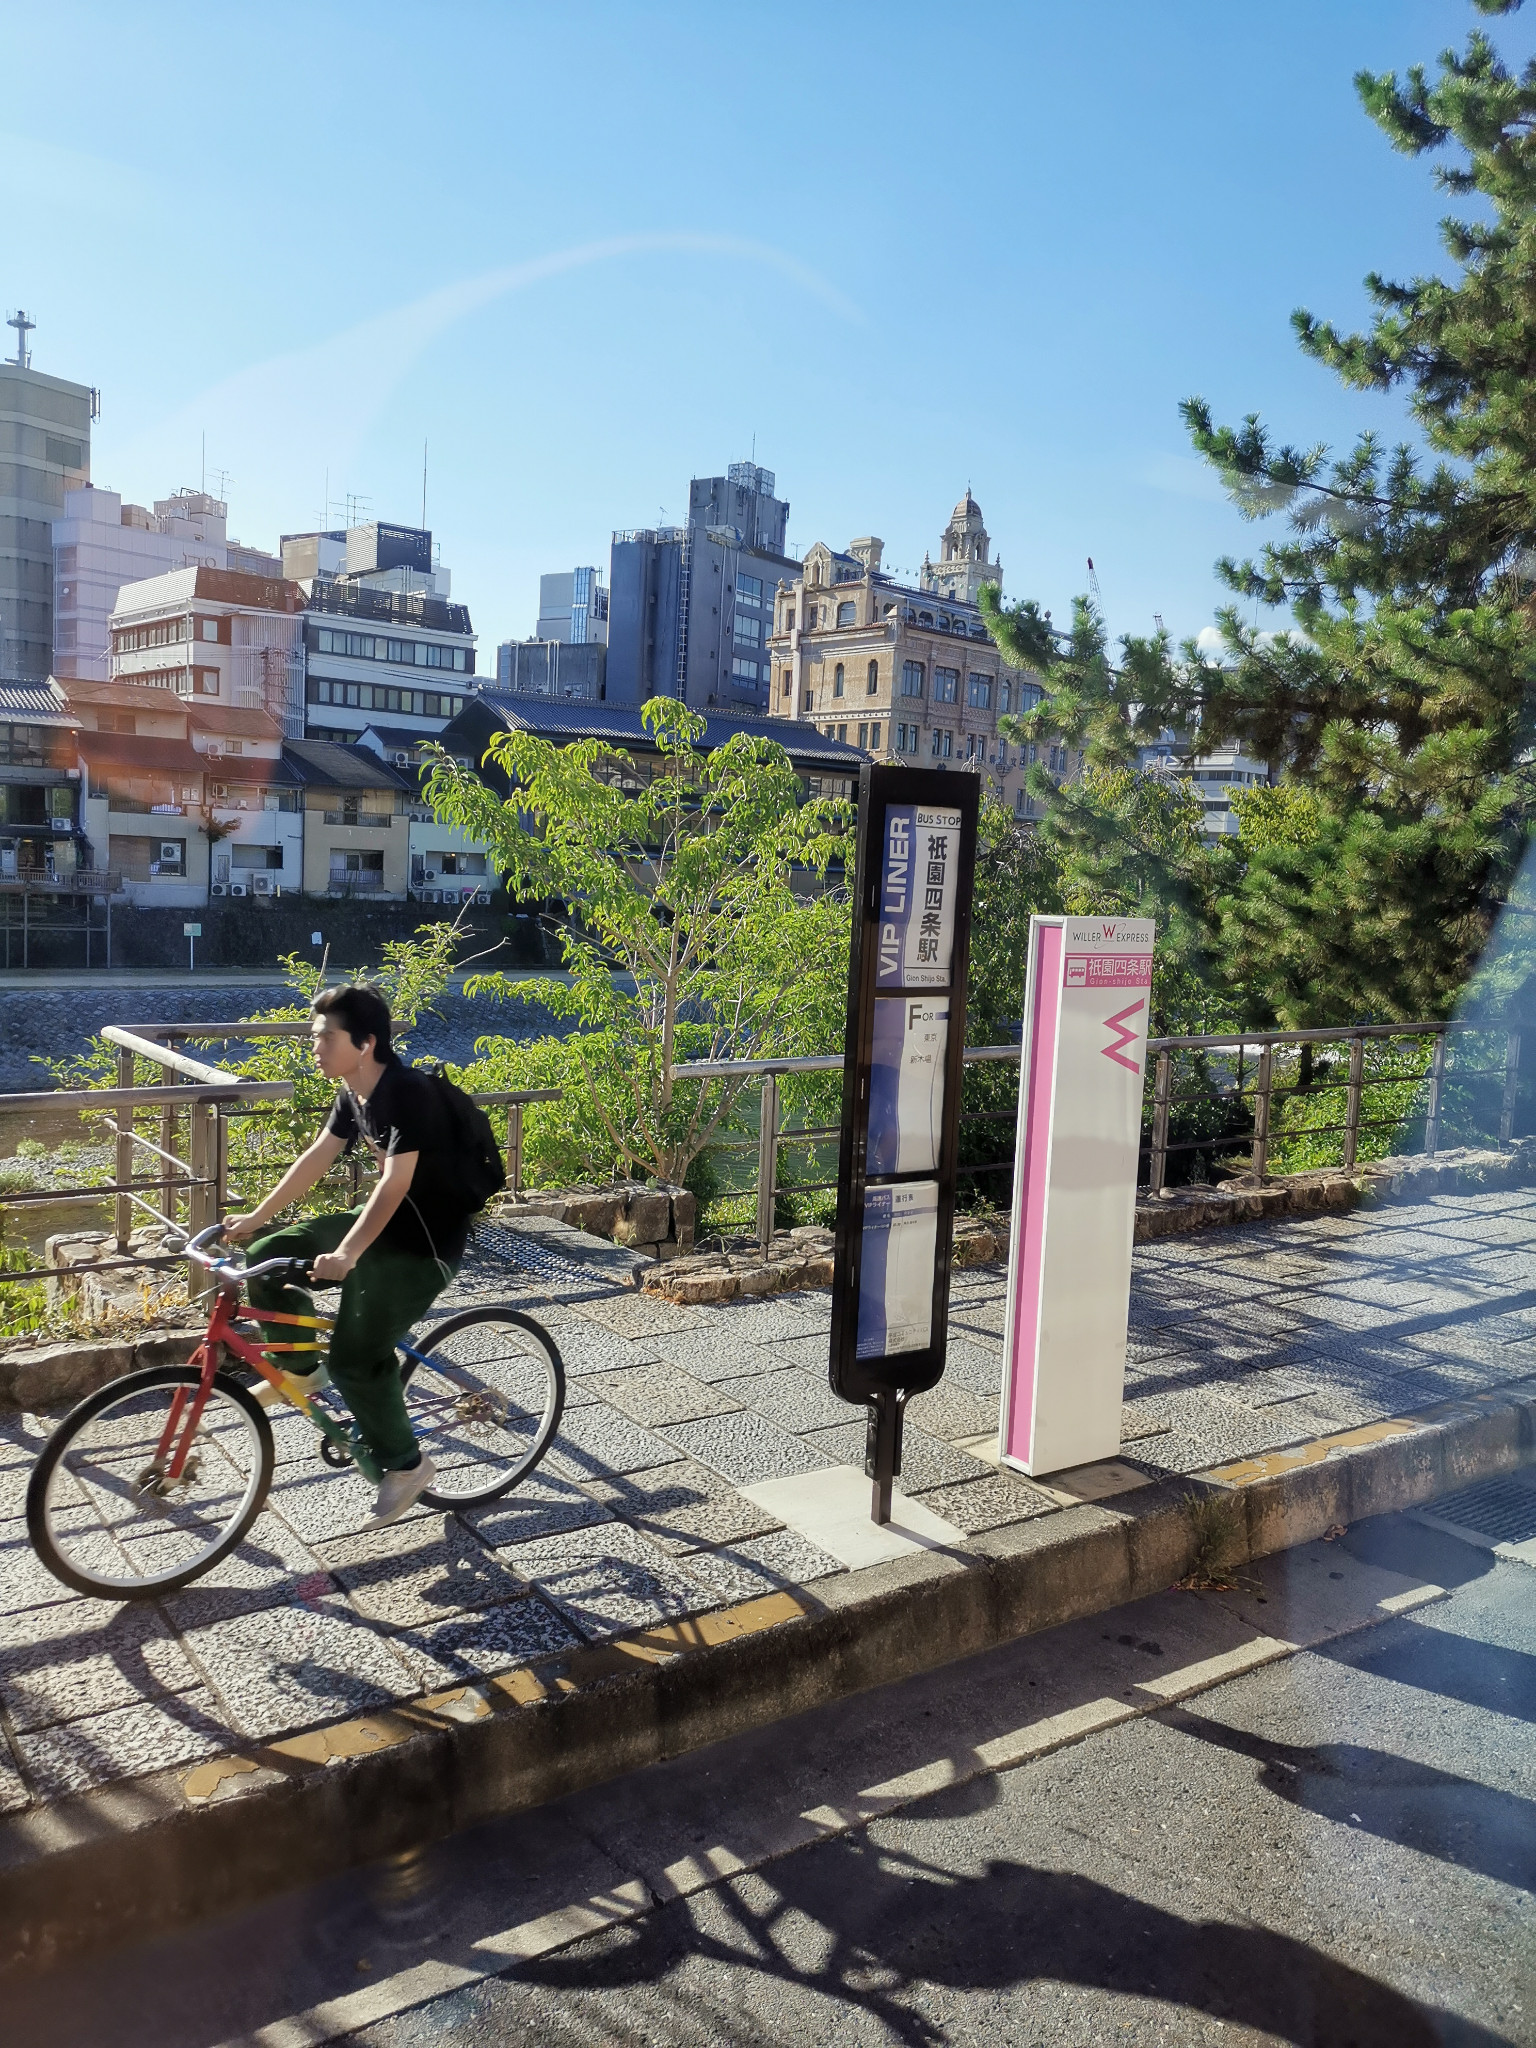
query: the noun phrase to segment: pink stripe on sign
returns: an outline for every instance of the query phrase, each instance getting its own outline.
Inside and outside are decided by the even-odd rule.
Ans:
[[[1012,1356],[1008,1363],[1010,1390],[1007,1455],[1027,1462],[1030,1451],[1037,1363],[1039,1314],[1042,1289],[1046,1185],[1061,986],[1060,967],[1064,934],[1060,925],[1040,928],[1030,1040],[1030,1055],[1022,1184],[1014,1195],[1019,1208]]]

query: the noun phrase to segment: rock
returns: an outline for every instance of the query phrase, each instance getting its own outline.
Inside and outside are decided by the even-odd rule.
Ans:
[[[588,1233],[612,1239],[623,1210],[623,1191],[609,1193],[570,1197],[564,1204],[564,1213],[561,1220],[573,1227]]]
[[[617,1242],[636,1248],[647,1245],[652,1246],[671,1235],[671,1198],[664,1192],[645,1191],[632,1194],[623,1216],[616,1219],[611,1233]]]
[[[28,1410],[67,1400],[75,1400],[132,1369],[136,1359],[132,1343],[63,1343],[21,1348],[0,1359],[0,1405]]]
[[[690,1241],[696,1224],[697,1208],[696,1196],[684,1189],[677,1189],[671,1192],[671,1203],[676,1235],[680,1242],[685,1229],[688,1233]]]

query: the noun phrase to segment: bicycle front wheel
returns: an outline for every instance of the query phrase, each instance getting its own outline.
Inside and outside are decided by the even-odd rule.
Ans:
[[[33,1470],[27,1493],[28,1535],[41,1561],[62,1583],[83,1594],[118,1600],[145,1598],[183,1586],[207,1571],[238,1545],[260,1510],[273,1477],[274,1447],[268,1419],[247,1389],[221,1373],[215,1376],[180,1475],[170,1478],[160,1447],[179,1444],[185,1416],[200,1384],[201,1372],[191,1365],[146,1369],[113,1381],[79,1403],[55,1430]]]
[[[433,1486],[423,1497],[432,1505],[450,1509],[487,1502],[507,1492],[536,1467],[558,1429],[564,1402],[564,1367],[552,1339],[534,1319],[510,1309],[486,1306],[461,1313],[433,1329],[419,1347],[420,1357],[406,1354],[401,1365],[407,1406],[415,1433],[437,1468]]]

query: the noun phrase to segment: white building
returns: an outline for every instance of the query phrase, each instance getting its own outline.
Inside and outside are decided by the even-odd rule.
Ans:
[[[277,722],[282,736],[299,738],[303,731],[302,597],[297,585],[288,580],[209,568],[185,568],[122,587],[110,619],[112,680],[138,686],[167,688],[202,705],[264,711]]]
[[[109,620],[122,587],[183,567],[229,568],[265,576],[281,573],[279,559],[227,538],[227,504],[202,492],[185,489],[147,509],[122,500],[118,493],[89,486],[65,492],[63,516],[53,522],[55,674],[106,681],[110,668]]]
[[[541,576],[536,640],[573,645],[608,642],[609,597],[600,570],[586,565],[570,571]]]
[[[1192,783],[1202,806],[1202,835],[1211,838],[1237,835],[1240,820],[1231,807],[1232,793],[1267,784],[1271,780],[1265,765],[1234,746],[1197,752],[1194,743],[1165,730],[1157,746],[1143,749],[1139,764],[1144,772],[1160,774]]]
[[[402,734],[430,737],[440,732],[475,687],[475,640],[467,608],[450,602],[451,574],[438,563],[429,531],[372,523],[345,530],[283,536],[284,572],[297,583],[304,601],[305,733],[315,739],[351,744],[370,725],[383,720]]]

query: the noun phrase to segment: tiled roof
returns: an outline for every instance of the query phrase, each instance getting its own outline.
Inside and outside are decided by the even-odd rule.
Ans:
[[[277,720],[264,710],[241,707],[205,707],[194,704],[188,706],[188,714],[192,728],[196,731],[213,735],[271,740],[282,739],[282,729]]]
[[[415,780],[368,749],[330,742],[304,740],[285,742],[284,753],[305,785],[337,788],[402,790],[415,794]]]
[[[34,723],[69,725],[76,723],[71,717],[63,692],[53,678],[40,682],[0,681],[0,718],[21,720]]]
[[[438,737],[436,733],[378,724],[370,724],[363,730],[373,735],[384,748],[394,751],[413,749],[419,745],[432,741]]]
[[[479,697],[508,728],[526,730],[559,742],[598,737],[612,740],[628,748],[654,749],[656,741],[644,725],[638,708],[567,700],[545,700],[485,691]],[[705,714],[704,746],[709,750],[721,746],[737,733],[766,738],[782,746],[799,765],[854,775],[869,756],[854,744],[828,739],[816,726],[796,720],[755,717],[738,719]]]
[[[108,764],[125,768],[156,769],[201,776],[209,766],[207,758],[195,750],[187,740],[89,731],[81,731],[76,738],[79,751],[91,764]]]

